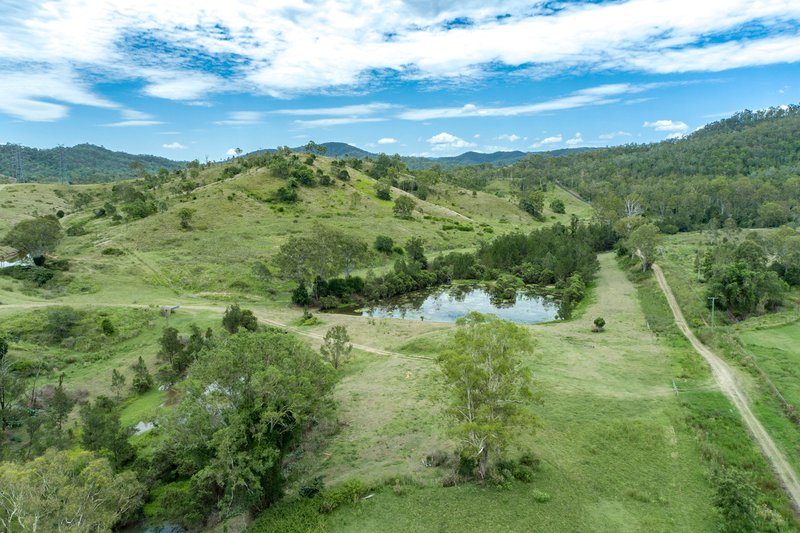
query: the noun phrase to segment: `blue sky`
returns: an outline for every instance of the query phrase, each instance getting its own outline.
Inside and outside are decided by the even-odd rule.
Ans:
[[[269,0],[57,0],[3,0],[0,8],[0,141],[43,147],[89,142],[134,153],[150,153],[178,159],[221,159],[235,146],[245,150],[339,140],[370,150],[408,155],[447,156],[467,151],[540,150],[654,141],[679,137],[736,111],[800,102],[800,3],[796,0],[604,0],[562,2],[394,0]]]

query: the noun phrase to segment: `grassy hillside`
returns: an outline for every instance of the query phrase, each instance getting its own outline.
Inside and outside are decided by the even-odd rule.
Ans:
[[[527,361],[545,403],[534,407],[541,425],[522,431],[509,454],[515,458],[527,450],[538,460],[532,481],[442,487],[447,467],[425,466],[426,455],[450,455],[455,448],[442,412],[442,387],[434,359],[455,325],[316,312],[317,322],[304,326],[302,308],[288,304],[292,284],[278,270],[274,260],[280,246],[295,235],[314,235],[319,225],[338,229],[371,245],[382,234],[402,246],[410,237],[422,237],[429,257],[452,250],[471,250],[498,235],[593,217],[592,209],[560,187],[548,187],[543,221],[520,210],[507,180],[494,181],[488,192],[474,192],[446,182],[437,183],[408,220],[395,217],[392,202],[377,198],[374,178],[349,167],[349,180],[334,179],[330,185],[298,186],[298,203],[276,202],[274,193],[289,182],[269,167],[255,165],[235,174],[242,164],[234,162],[173,173],[167,179],[78,186],[35,184],[0,185],[3,213],[0,234],[24,218],[65,210],[62,225],[70,231],[52,256],[69,264],[42,287],[0,275],[0,335],[10,339],[10,359],[41,383],[54,384],[63,371],[65,385],[85,399],[112,394],[111,373],[115,368],[132,381],[131,365],[140,357],[155,371],[161,333],[168,324],[185,336],[193,324],[220,332],[224,308],[235,301],[252,310],[262,324],[281,326],[317,348],[330,326],[345,325],[355,346],[353,359],[341,369],[334,393],[336,415],[305,434],[301,445],[288,459],[286,500],[264,513],[252,526],[252,531],[287,531],[279,524],[300,511],[311,523],[302,531],[463,531],[465,522],[475,531],[718,531],[724,522],[716,508],[719,486],[714,475],[718,460],[752,470],[761,506],[789,529],[795,526],[785,498],[724,398],[714,387],[705,365],[676,332],[661,298],[647,279],[635,286],[612,254],[601,254],[599,274],[571,320],[527,326],[535,340],[535,355]],[[330,488],[357,477],[375,495],[328,514],[319,514],[317,499],[297,499],[298,490],[320,476]],[[156,389],[121,400],[121,419],[126,426],[155,421],[174,406],[175,396]],[[358,274],[388,270],[401,255],[373,253]],[[130,438],[143,458],[154,452],[158,432]],[[139,194],[155,207],[151,215],[136,219],[128,210]],[[330,157],[316,157],[312,171],[335,176]],[[248,518],[242,513],[218,529],[241,530]],[[591,324],[598,315],[607,319],[606,332],[593,333]],[[181,228],[179,213],[186,208],[193,212],[188,228]],[[691,244],[677,241],[680,269]],[[161,305],[181,305],[168,319],[160,313]],[[552,199],[564,201],[565,214],[551,212]],[[68,426],[79,432],[75,411]],[[26,436],[20,430],[15,444],[23,446]],[[675,293],[686,294],[694,289],[678,286]],[[409,194],[393,187],[392,198]],[[782,349],[794,339],[789,331]]]

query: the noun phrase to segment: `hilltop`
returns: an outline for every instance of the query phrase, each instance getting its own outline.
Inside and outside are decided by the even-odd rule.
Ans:
[[[123,152],[109,150],[101,146],[86,143],[63,148],[63,168],[66,181],[74,183],[99,183],[131,178],[142,172],[156,173],[161,167],[171,171],[184,167],[186,163],[152,155],[136,155]],[[39,182],[58,182],[61,172],[62,148],[41,149],[22,146],[20,149],[25,180]],[[5,175],[11,177],[16,175],[17,145],[8,143],[0,146],[0,176]],[[141,169],[136,169],[130,166],[141,163]]]

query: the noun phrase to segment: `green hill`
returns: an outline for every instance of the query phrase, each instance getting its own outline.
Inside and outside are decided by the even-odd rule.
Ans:
[[[457,169],[452,171],[455,181],[471,186],[485,186],[493,180],[513,175],[516,188],[538,187],[542,182],[559,182],[593,203],[604,217],[613,219],[636,213],[643,214],[656,221],[666,232],[685,231],[702,227],[715,219],[718,225],[730,218],[740,227],[778,226],[796,218],[800,207],[800,106],[794,105],[754,112],[744,111],[730,118],[710,124],[684,138],[649,144],[629,145],[560,154],[531,154],[501,172],[491,168]]]
[[[75,146],[60,148],[44,149],[20,147],[24,180],[44,183],[58,182],[61,174],[62,156],[65,180],[74,183],[99,183],[131,178],[137,175],[138,170],[131,168],[132,164],[142,163],[141,171],[156,174],[161,167],[171,171],[184,167],[186,163],[150,155],[136,155],[108,150],[103,147],[90,144],[80,144]],[[17,145],[8,143],[0,146],[0,175],[16,176],[17,160]]]

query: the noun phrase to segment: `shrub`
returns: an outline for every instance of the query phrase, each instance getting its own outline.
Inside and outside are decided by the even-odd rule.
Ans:
[[[394,242],[393,239],[387,236],[380,235],[375,239],[374,248],[378,251],[382,253],[391,254],[394,246]]]
[[[310,303],[310,297],[304,283],[301,282],[293,291],[291,296],[291,300],[295,305],[306,306]]]
[[[375,183],[375,189],[377,198],[387,201],[391,199],[391,186],[385,182],[380,181]]]
[[[101,329],[106,336],[111,336],[115,334],[116,330],[113,324],[109,318],[104,318],[101,323]]]
[[[65,232],[67,236],[81,236],[87,234],[87,231],[84,224],[75,224],[68,227]]]
[[[322,500],[319,507],[320,512],[325,513],[329,513],[343,505],[357,503],[359,499],[365,495],[370,489],[368,485],[358,478],[352,478],[337,486],[322,493]]]
[[[281,502],[261,514],[250,526],[247,531],[251,533],[306,533],[320,530],[322,517],[319,513],[319,507],[318,498],[302,499],[287,502]]]
[[[539,503],[543,503],[548,502],[551,498],[549,494],[543,491],[536,489],[531,490],[531,495],[534,500]]]
[[[555,199],[551,201],[550,206],[551,209],[554,213],[563,214],[565,213],[565,206],[563,201],[559,199]]]
[[[604,319],[601,317],[599,317],[594,320],[594,326],[593,331],[598,332],[604,331],[603,330],[606,323]]]
[[[324,482],[322,477],[320,476],[314,478],[307,483],[302,485],[299,490],[299,496],[306,498],[311,498],[315,496],[319,493],[324,489]]]
[[[75,324],[80,320],[81,316],[78,311],[70,307],[56,307],[48,309],[47,315],[48,321],[45,332],[49,337],[50,341],[54,343],[59,343],[69,336]]]
[[[426,466],[433,467],[437,467],[447,465],[450,461],[451,456],[446,452],[442,450],[437,450],[426,456],[425,462]]]
[[[102,255],[111,256],[121,256],[125,254],[125,252],[121,249],[113,247],[110,247],[103,249],[101,253]]]

